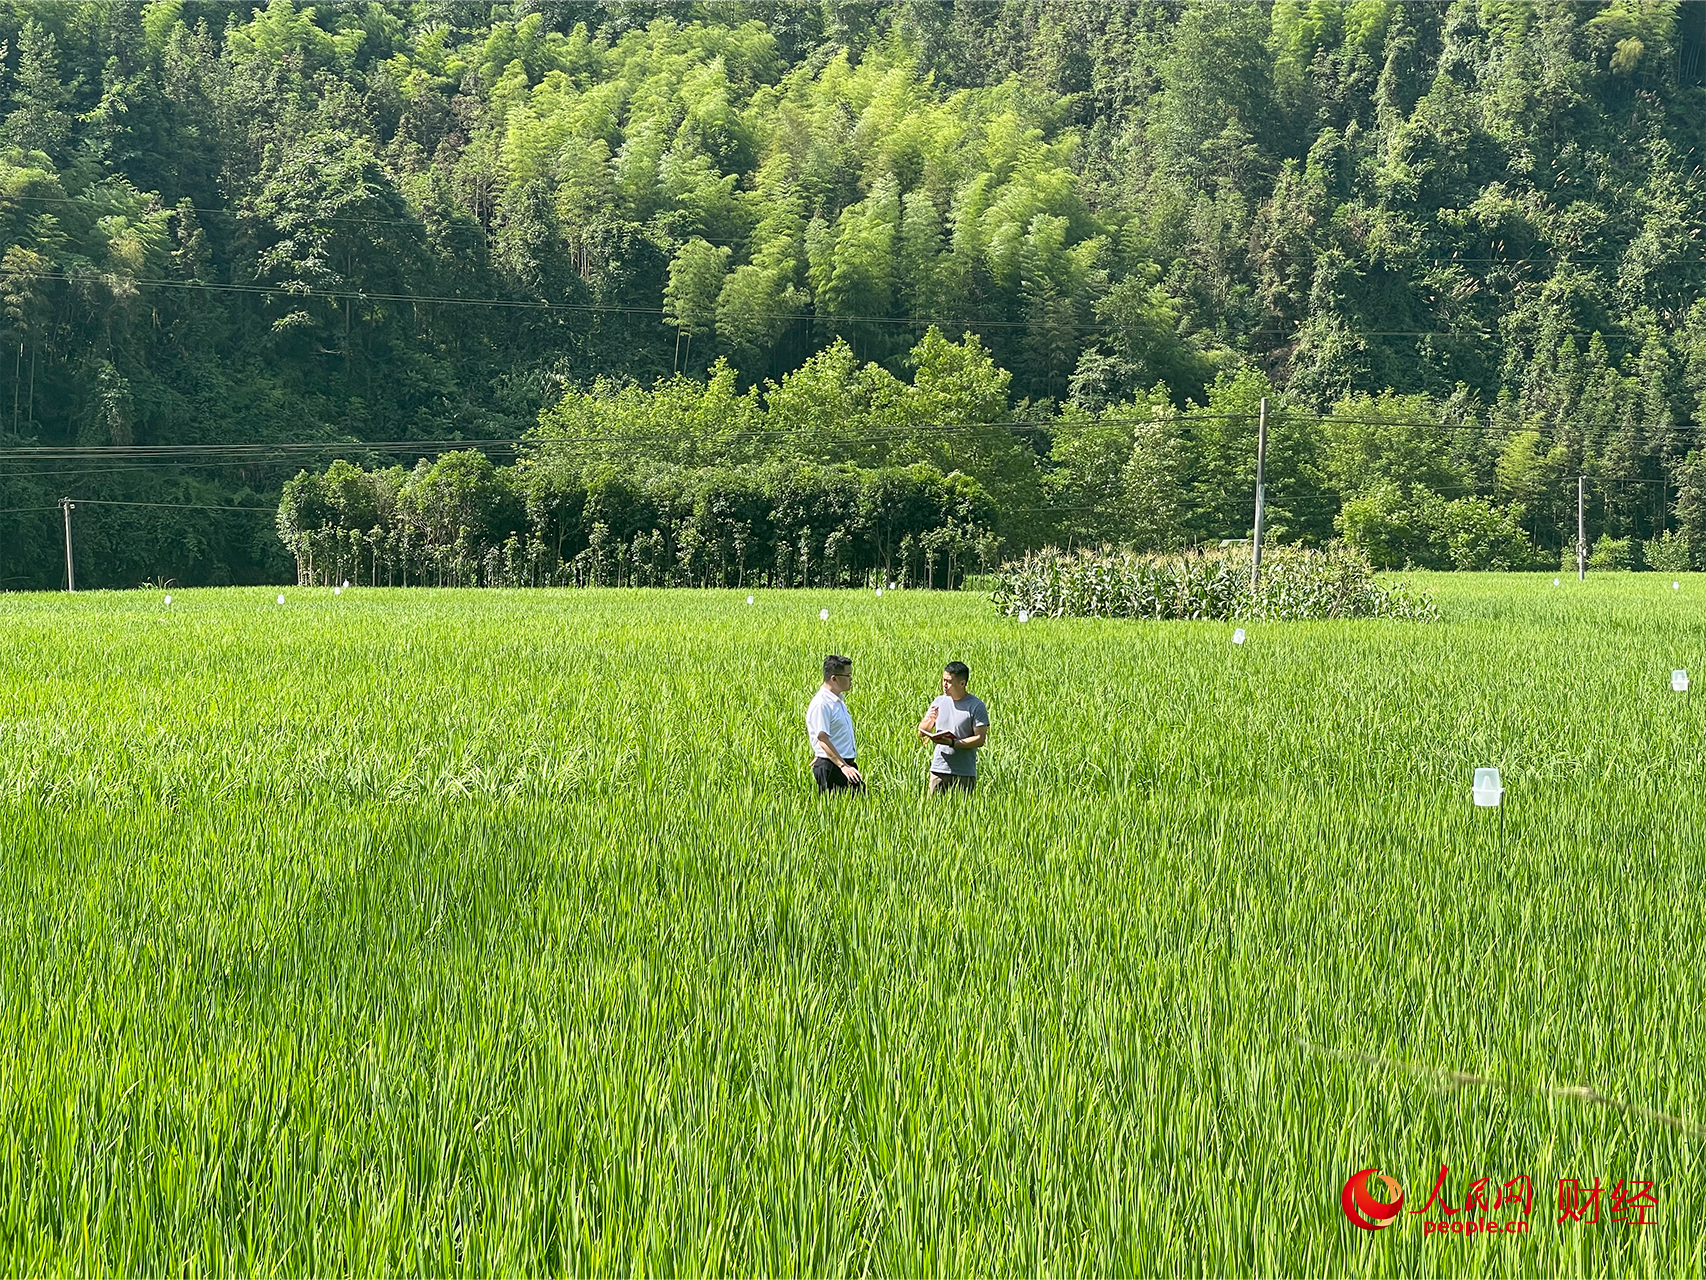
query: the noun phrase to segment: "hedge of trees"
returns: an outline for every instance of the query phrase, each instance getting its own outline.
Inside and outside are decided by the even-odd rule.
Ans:
[[[456,451],[413,469],[365,470],[342,459],[320,474],[303,472],[285,484],[278,517],[280,535],[296,562],[298,584],[505,586],[657,586],[784,587],[900,584],[925,587],[955,586],[971,568],[989,570],[998,556],[993,504],[976,480],[927,465],[872,468],[782,462],[742,467],[658,467],[636,475],[600,465],[583,468],[528,462],[501,468],[477,451]]]

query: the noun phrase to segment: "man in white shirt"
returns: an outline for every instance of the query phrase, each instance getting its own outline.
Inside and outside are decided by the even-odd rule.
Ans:
[[[852,661],[847,656],[831,654],[823,662],[823,683],[808,705],[806,716],[807,728],[814,754],[812,771],[819,794],[846,789],[863,789],[863,780],[856,766],[856,748],[852,718],[843,698],[852,686]]]

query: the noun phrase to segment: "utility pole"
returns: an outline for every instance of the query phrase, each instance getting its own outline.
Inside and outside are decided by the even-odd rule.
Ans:
[[[1251,588],[1253,592],[1258,586],[1262,552],[1264,508],[1264,480],[1268,398],[1264,396],[1260,401],[1258,431],[1258,446]]]
[[[1586,544],[1585,539],[1585,476],[1578,476],[1578,581],[1585,580]]]
[[[62,498],[61,503],[64,519],[65,553],[66,558],[67,588],[68,592],[75,592],[73,559],[71,533],[71,512],[74,508],[74,503],[68,498]]]

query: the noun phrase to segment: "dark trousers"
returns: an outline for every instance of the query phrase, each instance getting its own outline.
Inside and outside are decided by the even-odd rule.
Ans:
[[[818,794],[843,790],[851,790],[862,789],[862,783],[855,784],[848,780],[837,763],[825,757],[816,757],[812,764],[812,771]],[[849,758],[846,763],[856,766],[856,760]]]

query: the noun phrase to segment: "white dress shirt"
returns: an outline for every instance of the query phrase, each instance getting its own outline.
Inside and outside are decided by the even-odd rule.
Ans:
[[[826,734],[843,761],[857,758],[852,717],[842,697],[825,685],[820,687],[807,707],[806,719],[808,732],[815,758],[828,758],[828,753],[819,739],[819,733]]]

